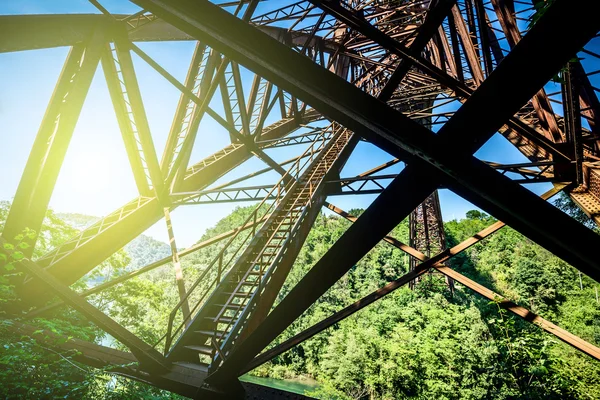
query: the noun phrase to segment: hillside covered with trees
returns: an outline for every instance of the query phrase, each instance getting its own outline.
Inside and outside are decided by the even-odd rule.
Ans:
[[[453,296],[437,275],[426,275],[414,291],[402,288],[252,372],[256,375],[283,378],[311,377],[319,383],[312,396],[325,399],[400,399],[404,398],[471,399],[600,398],[600,363],[559,341],[554,337],[504,311],[496,304],[480,297],[458,284]],[[598,284],[511,229],[506,228],[451,260],[450,266],[470,278],[530,309],[591,343],[600,344],[600,307],[597,296]],[[180,397],[75,362],[69,353],[58,352],[40,340],[19,334],[8,320],[0,320],[0,397],[12,399],[33,398],[148,399]],[[166,265],[87,299],[130,330],[152,344],[163,336],[169,312],[178,300],[172,267]],[[408,256],[386,243],[380,243],[283,334],[272,345],[281,342],[403,274],[408,270]],[[168,245],[143,237],[114,255],[73,287],[80,291],[95,282],[106,280],[168,255]],[[281,300],[350,225],[346,219],[320,214],[280,295]],[[27,323],[67,336],[107,343],[107,338],[75,312],[63,308]],[[35,252],[37,257],[76,232],[72,217],[49,212],[44,225],[42,239]],[[491,216],[472,210],[464,220],[446,222],[445,227],[450,247],[496,221]],[[219,250],[222,243],[205,248],[181,259],[188,285],[197,278]],[[253,208],[239,208],[206,232],[201,241],[239,226]],[[9,283],[10,274],[21,273],[6,259],[0,283],[2,309],[20,300]],[[408,244],[408,224],[405,220],[390,235]],[[9,205],[3,202],[0,206],[0,224],[4,221]],[[26,233],[19,241],[27,246]],[[356,216],[361,210],[350,210]]]

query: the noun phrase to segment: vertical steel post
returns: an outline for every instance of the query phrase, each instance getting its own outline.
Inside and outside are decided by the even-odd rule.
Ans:
[[[573,151],[573,155],[575,162],[575,177],[578,184],[584,184],[583,169],[583,151],[582,134],[579,85],[577,81],[576,74],[574,73],[575,67],[573,62],[569,62],[563,72],[562,94],[563,98],[563,110],[565,121],[565,127],[567,143],[571,144]]]
[[[186,327],[191,323],[189,303],[186,297],[185,281],[183,275],[173,230],[171,217],[169,208],[164,208],[164,212],[169,238],[169,243],[172,255],[172,261],[175,272],[176,282],[180,299],[183,302],[181,308]]]

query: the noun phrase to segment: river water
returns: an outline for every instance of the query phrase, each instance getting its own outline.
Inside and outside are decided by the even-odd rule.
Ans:
[[[241,381],[258,384],[269,387],[299,394],[306,394],[315,390],[319,387],[316,381],[300,379],[288,380],[275,379],[273,378],[258,377],[246,374],[240,377]]]

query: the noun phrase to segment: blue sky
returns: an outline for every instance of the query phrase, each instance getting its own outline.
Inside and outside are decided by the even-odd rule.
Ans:
[[[107,214],[137,196],[137,192],[124,149],[102,72],[99,66],[91,87],[58,180],[50,205],[56,212],[75,212],[98,216]],[[3,145],[0,149],[0,200],[10,200],[14,195],[30,149],[68,51],[67,47],[41,50],[0,54],[0,125]],[[141,60],[134,56],[134,64],[140,84],[154,142],[160,159],[179,97],[176,89]],[[232,204],[209,205],[181,207],[172,213],[175,232],[179,247],[188,246],[197,241],[206,230],[237,206]],[[140,43],[139,46],[179,80],[184,80],[195,43],[189,42],[164,42],[160,43]],[[95,13],[96,9],[85,0],[55,1],[20,1],[0,0],[0,14],[73,13]],[[228,144],[228,134],[208,118],[201,125],[191,161],[196,162]],[[389,155],[369,144],[361,142],[342,172],[342,177],[355,175],[391,159]],[[528,161],[500,135],[496,135],[476,154],[480,159],[504,163],[517,163]],[[447,190],[441,190],[440,195],[444,220],[461,218],[474,206]],[[344,209],[367,207],[376,196],[339,196],[330,198],[331,202]],[[133,13],[140,9],[128,1],[101,1],[112,13]],[[243,168],[221,181],[265,167],[261,161],[253,159],[244,164]],[[153,237],[166,242],[165,221],[161,221],[146,232]],[[278,175],[271,173],[247,184],[275,183]],[[289,151],[269,152],[278,161],[290,158]],[[548,190],[549,184],[529,185],[537,194]],[[384,173],[398,172],[402,165],[397,165]],[[250,87],[250,79],[244,79],[244,85]]]

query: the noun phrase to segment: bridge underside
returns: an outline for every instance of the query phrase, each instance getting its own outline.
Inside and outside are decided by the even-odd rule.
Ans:
[[[307,398],[239,381],[238,377],[295,346],[422,275],[432,271],[491,300],[599,361],[600,349],[449,268],[448,260],[501,229],[507,224],[598,282],[600,277],[599,236],[546,201],[563,190],[595,223],[600,225],[600,103],[589,77],[596,73],[581,58],[600,58],[588,45],[600,29],[591,0],[554,0],[527,30],[518,21],[534,11],[511,0],[353,1],[308,0],[277,6],[255,0],[217,4],[204,0],[131,0],[142,10],[133,15],[111,14],[94,0],[100,14],[0,16],[0,53],[66,46],[71,48],[40,127],[8,215],[0,241],[7,245],[26,229],[40,230],[60,169],[97,67],[101,63],[139,196],[43,256],[33,259],[33,248],[5,251],[25,275],[8,276],[24,302],[10,312],[15,333],[30,335],[37,331],[28,321],[63,306],[73,307],[130,351],[122,351],[79,340],[58,340],[48,332],[47,344],[58,343],[60,351],[75,351],[74,360],[96,367],[110,366],[113,372],[192,398]],[[156,343],[148,344],[88,302],[85,298],[172,262],[180,301],[171,312],[163,337]],[[406,274],[275,347],[264,349],[381,240],[411,256],[411,268]],[[179,206],[246,201],[258,204],[241,226],[184,250],[177,249],[169,214]],[[163,217],[167,223],[172,256],[78,293],[71,286]],[[157,155],[132,60],[133,53],[182,92],[161,159]],[[324,207],[352,222],[351,226],[276,307],[274,303],[316,218]],[[452,248],[446,248],[437,189],[446,187],[497,218],[498,222]],[[197,43],[186,79],[181,83],[136,45],[140,41],[184,41]],[[395,159],[356,176],[339,176],[359,141],[365,140],[390,154]],[[509,165],[483,161],[472,156],[498,131],[530,161]],[[211,132],[199,132],[201,120],[210,118],[228,133],[231,144],[197,163],[191,163],[193,145]],[[221,249],[196,281],[186,282],[181,272],[180,258],[217,243]],[[379,195],[359,218],[330,203],[336,195],[373,194]],[[407,245],[387,234],[411,214],[411,241]],[[265,163],[265,168],[222,182],[253,157]],[[278,182],[244,187],[245,181],[270,172],[278,173]],[[299,149],[289,160],[275,161],[272,151],[285,147]],[[533,183],[552,183],[551,189],[538,197],[524,186]],[[560,92],[547,94],[548,83],[560,72]],[[401,173],[390,174],[385,170],[404,162]]]

